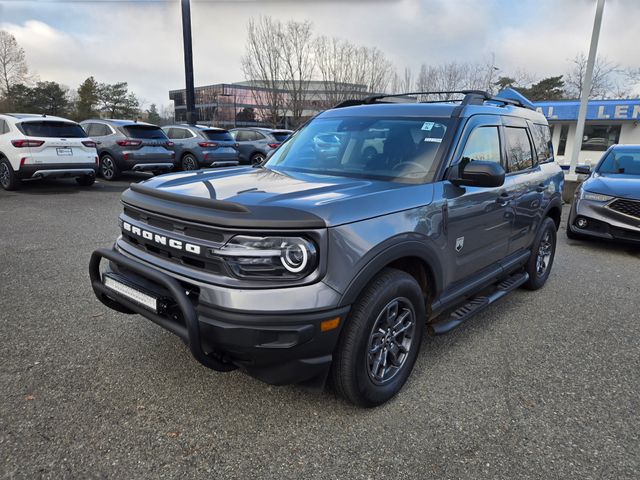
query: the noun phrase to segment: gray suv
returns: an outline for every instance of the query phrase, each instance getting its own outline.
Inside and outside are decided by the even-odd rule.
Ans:
[[[183,171],[196,170],[202,167],[212,167],[238,165],[238,146],[228,130],[198,125],[170,125],[162,128],[170,140],[174,142],[174,147],[177,163]]]
[[[292,134],[292,130],[279,130],[264,128],[237,128],[229,131],[239,146],[240,161],[241,163],[254,165],[263,162],[271,151],[277,148]]]
[[[240,369],[270,384],[303,383],[320,386],[329,378],[339,394],[361,407],[383,404],[399,391],[412,371],[424,333],[444,334],[519,287],[539,290],[550,276],[556,249],[556,233],[561,220],[563,173],[553,156],[548,123],[522,96],[494,97],[481,91],[463,91],[459,102],[388,103],[385,96],[349,102],[322,113],[300,129],[262,165],[170,174],[133,185],[121,195],[124,209],[119,219],[120,234],[113,248],[94,251],[89,267],[94,294],[107,306],[122,313],[138,313],[180,337],[200,363],[219,371]],[[110,264],[103,272],[100,267],[103,258]]]
[[[156,174],[167,172],[174,168],[175,154],[173,150],[173,143],[166,136],[164,132],[160,127],[147,123],[128,120],[114,120],[93,119],[84,121],[80,124],[86,132],[96,143],[100,161],[99,172],[106,181],[116,180],[123,171],[144,171]]]

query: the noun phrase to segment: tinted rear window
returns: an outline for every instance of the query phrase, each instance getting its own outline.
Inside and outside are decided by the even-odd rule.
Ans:
[[[216,141],[235,141],[231,135],[228,131],[224,130],[207,130],[203,132],[209,140]]]
[[[167,138],[164,132],[161,128],[153,126],[133,125],[124,127],[125,131],[128,137],[143,139],[165,139]]]
[[[282,142],[288,138],[291,134],[288,132],[272,132],[272,135],[277,141]]]
[[[18,124],[18,127],[24,135],[32,137],[74,138],[82,138],[87,136],[85,132],[80,125],[68,122],[46,121],[37,121],[35,122],[23,122]]]

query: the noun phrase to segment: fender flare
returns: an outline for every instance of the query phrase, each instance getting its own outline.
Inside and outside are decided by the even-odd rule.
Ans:
[[[404,240],[400,242],[395,239],[391,238],[371,250],[371,257],[352,279],[341,298],[340,306],[350,305],[354,302],[365,287],[384,267],[397,260],[407,257],[416,257],[421,259],[426,265],[430,271],[430,280],[434,283],[433,287],[434,299],[439,295],[443,287],[443,281],[442,266],[438,259],[439,257],[434,247],[426,241],[412,240]]]
[[[545,209],[542,217],[539,223],[540,225],[544,219],[548,216],[550,211],[555,208],[559,209],[560,215],[560,220],[558,226],[561,224],[562,216],[562,200],[560,196],[554,196],[549,202]]]

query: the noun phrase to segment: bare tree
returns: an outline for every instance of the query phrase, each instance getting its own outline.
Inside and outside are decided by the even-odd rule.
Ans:
[[[625,70],[618,64],[608,60],[607,58],[598,56],[595,61],[591,89],[589,93],[589,98],[605,98],[613,96],[626,96],[630,93],[631,84],[636,82],[630,81],[632,77],[625,76]],[[571,96],[578,98],[581,94],[586,72],[587,57],[582,53],[578,53],[571,62],[572,66],[571,70],[564,76],[567,93]]]
[[[497,74],[498,70],[494,64],[493,55],[490,60],[485,63],[465,63],[453,62],[436,65],[422,65],[416,79],[416,89],[419,91],[447,91],[466,90],[470,89],[475,90],[483,90],[491,93],[495,88]],[[450,100],[459,97],[459,95],[453,94],[443,94],[435,96],[436,99],[445,100]]]
[[[284,97],[282,89],[282,80],[284,72],[281,52],[279,50],[284,35],[281,23],[268,17],[249,20],[247,28],[247,39],[246,52],[241,61],[243,72],[246,79],[252,82],[254,86],[259,88],[253,89],[255,102],[259,105],[264,105],[267,115],[263,119],[275,127],[278,125],[284,104]]]
[[[314,51],[317,68],[325,93],[325,98],[320,101],[322,108],[329,108],[349,98],[353,98],[357,92],[362,97],[366,96],[366,85],[354,85],[354,71],[358,70],[354,58],[356,47],[349,42],[341,39],[322,36],[316,39],[314,43]]]
[[[8,32],[0,29],[0,93],[4,96],[8,96],[12,86],[22,83],[27,79],[28,71],[24,50],[18,44],[14,36]]]
[[[287,92],[284,101],[294,127],[299,126],[304,113],[305,108],[310,100],[309,95],[309,86],[315,70],[315,60],[313,53],[312,24],[308,21],[300,22],[288,21],[281,30],[282,34],[279,51],[281,56],[283,87]]]

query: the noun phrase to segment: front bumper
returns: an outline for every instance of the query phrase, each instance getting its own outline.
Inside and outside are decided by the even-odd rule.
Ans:
[[[580,199],[576,199],[573,204],[570,213],[568,228],[575,234],[600,238],[610,240],[618,240],[628,242],[640,243],[640,218],[636,218],[623,214],[608,207],[611,202],[598,202],[590,200]],[[577,220],[582,217],[587,220],[587,226],[584,228],[579,228],[576,224]]]
[[[108,307],[124,313],[138,313],[180,337],[189,347],[193,355],[200,363],[219,371],[228,371],[239,367],[251,375],[267,383],[274,384],[297,383],[317,379],[323,383],[330,368],[333,353],[348,307],[317,311],[279,314],[257,310],[246,311],[229,311],[201,301],[200,288],[179,280],[113,250],[99,249],[92,254],[90,266],[91,283],[97,298]],[[100,263],[103,258],[110,262],[111,271],[144,290],[154,292],[166,300],[168,306],[163,314],[156,314],[106,287],[100,269]],[[340,317],[339,327],[326,331],[321,330],[321,322]]]
[[[60,164],[28,164],[22,165],[16,173],[19,178],[25,180],[30,179],[53,178],[60,178],[79,177],[91,175],[96,175],[97,167],[96,163],[64,163]]]

